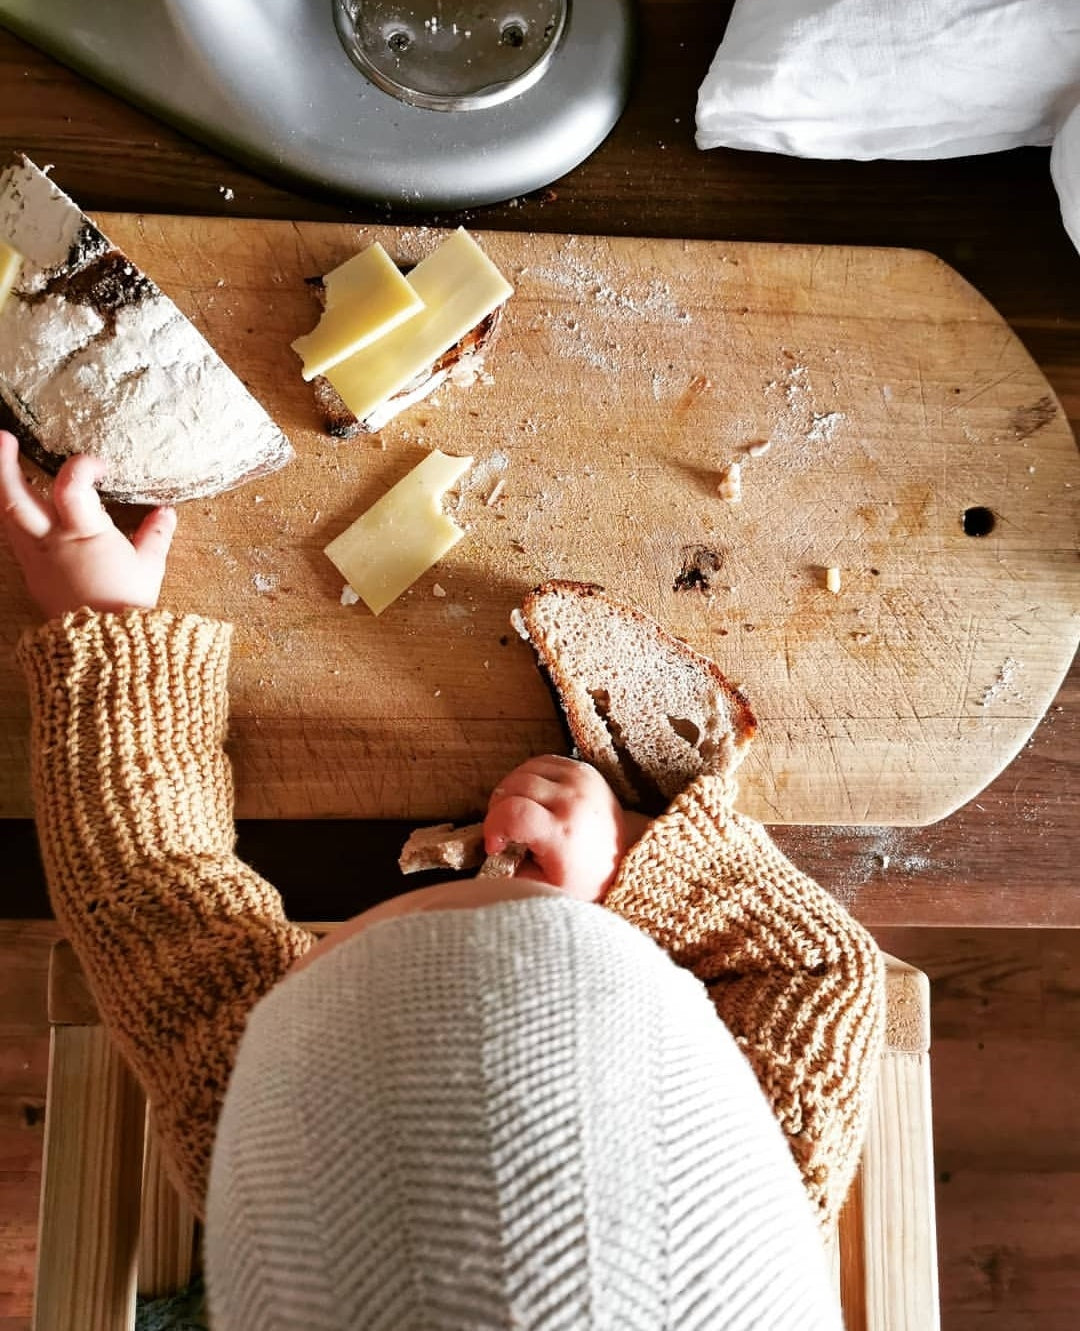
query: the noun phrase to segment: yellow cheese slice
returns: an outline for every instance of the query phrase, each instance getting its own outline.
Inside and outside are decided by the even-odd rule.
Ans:
[[[19,277],[24,256],[0,240],[0,310],[2,310],[8,296]]]
[[[320,322],[312,332],[296,339],[291,345],[304,362],[302,377],[310,381],[423,310],[423,302],[380,244],[375,242],[328,274],[325,279],[326,308]]]
[[[465,533],[440,509],[443,496],[471,467],[472,457],[454,457],[435,451],[430,454],[349,527],[324,548],[327,555],[376,616],[390,604],[460,540]]]
[[[513,293],[513,289],[468,233],[460,228],[411,271],[406,279],[426,308],[403,325],[332,367],[325,375],[350,410],[360,421],[432,364]]]

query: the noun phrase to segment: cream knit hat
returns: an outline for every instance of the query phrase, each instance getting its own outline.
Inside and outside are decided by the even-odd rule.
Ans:
[[[812,1331],[841,1328],[816,1225],[789,1149],[749,1066],[696,980],[639,931],[600,907],[565,898],[541,897],[467,909],[414,914],[370,926],[281,983],[254,1010],[239,1052],[216,1138],[207,1207],[205,1266],[214,1331],[455,1331],[609,1328],[613,1331]]]

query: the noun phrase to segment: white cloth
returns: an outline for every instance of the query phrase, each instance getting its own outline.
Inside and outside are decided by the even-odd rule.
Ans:
[[[1064,225],[1073,242],[1080,252],[1080,100],[1057,134],[1051,155],[1051,173],[1058,193]]]
[[[222,1331],[539,1331],[841,1331],[820,1237],[791,1152],[748,1063],[697,981],[643,934],[599,906],[546,896],[467,910],[421,913],[370,926],[279,985],[253,1011],[228,1090],[213,1156],[206,1225],[206,1272],[212,1324]]]
[[[726,33],[698,95],[697,146],[764,150],[812,158],[873,159],[918,159],[952,157],[1048,143],[1080,96],[1080,0],[737,0]]]

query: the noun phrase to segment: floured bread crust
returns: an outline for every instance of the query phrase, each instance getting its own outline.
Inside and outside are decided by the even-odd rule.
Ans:
[[[175,503],[217,494],[282,467],[294,456],[290,441],[180,310],[29,160],[21,156],[0,174],[0,237],[25,257],[20,278],[0,313],[0,424],[16,435],[25,454],[52,473],[74,452],[103,457],[108,469],[99,491],[105,499],[142,504]]]

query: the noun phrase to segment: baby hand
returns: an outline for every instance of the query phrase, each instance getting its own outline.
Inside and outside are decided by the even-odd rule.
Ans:
[[[86,606],[97,611],[119,611],[129,608],[152,608],[157,602],[176,521],[175,510],[163,506],[152,510],[130,540],[117,529],[103,507],[94,487],[106,470],[103,461],[86,455],[74,455],[64,463],[53,484],[51,502],[42,501],[31,491],[19,466],[17,440],[8,432],[0,431],[0,524],[21,567],[31,595],[49,619]]]
[[[491,795],[484,825],[486,853],[500,853],[510,841],[527,847],[531,858],[516,876],[535,878],[585,901],[599,901],[613,880],[625,853],[645,828],[646,818],[623,810],[605,779],[592,766],[563,757],[549,755],[528,760],[505,778]]]

